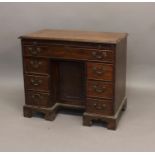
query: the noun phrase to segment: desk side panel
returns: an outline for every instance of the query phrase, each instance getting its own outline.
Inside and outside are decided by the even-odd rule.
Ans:
[[[115,107],[114,108],[116,113],[118,109],[123,100],[126,96],[126,63],[127,47],[127,38],[124,38],[123,40],[116,45],[116,49],[115,62],[115,102],[114,100],[115,104]]]

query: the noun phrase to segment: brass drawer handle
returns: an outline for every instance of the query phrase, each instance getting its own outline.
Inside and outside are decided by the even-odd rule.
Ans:
[[[98,110],[104,110],[106,108],[106,104],[104,104],[100,105],[100,106],[95,103],[92,105]]]
[[[32,66],[32,67],[36,69],[39,68],[40,65],[42,65],[42,62],[37,60],[31,60],[30,63]]]
[[[44,97],[40,94],[33,94],[32,96],[31,94],[31,98],[34,100],[40,100]]]
[[[33,47],[28,47],[29,52],[33,55],[35,56],[39,54],[41,51],[41,49],[42,48],[38,47],[35,49],[31,48]]]
[[[107,53],[104,51],[93,51],[92,54],[92,56],[96,58],[97,59],[102,59],[106,57],[107,57]]]
[[[37,52],[41,52],[41,48],[39,47],[37,47],[36,50]]]
[[[94,67],[93,68],[94,73],[100,75],[104,73],[105,72],[105,68],[104,67],[100,68],[97,68],[96,66]]]
[[[35,86],[40,86],[38,85],[42,84],[42,80],[38,80],[38,79],[33,78],[29,81],[31,81],[31,84]]]
[[[106,89],[106,87],[102,87],[95,85],[94,84],[93,88],[95,91],[95,92],[99,93],[103,93]]]
[[[32,47],[28,47],[29,52],[30,51],[33,51],[33,48]]]

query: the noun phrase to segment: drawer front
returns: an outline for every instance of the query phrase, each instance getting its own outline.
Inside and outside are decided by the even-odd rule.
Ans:
[[[29,105],[41,107],[48,107],[52,106],[52,102],[50,98],[50,95],[47,93],[43,93],[32,91],[26,91],[26,104]]]
[[[103,100],[91,99],[87,99],[87,101],[86,112],[95,114],[108,115],[113,115],[114,112],[113,111],[112,101],[110,100]]]
[[[113,80],[113,65],[111,64],[95,63],[88,62],[87,65],[87,78],[90,79],[98,80],[111,81]]]
[[[54,45],[56,46],[50,46],[50,52],[51,50],[50,55],[50,56],[56,58],[71,59],[83,60],[87,60],[89,55],[87,50],[78,48],[69,47],[67,46],[68,47],[61,45],[56,45],[58,46]]]
[[[74,47],[58,46],[58,45],[56,46],[51,46],[50,49],[50,56],[53,57],[58,58],[71,59],[86,60],[90,60],[108,62],[113,62],[114,60],[114,56],[113,51],[109,50],[102,50],[90,49]]]
[[[43,56],[44,57],[49,55],[49,53],[48,46],[38,45],[34,46],[36,45],[23,45],[23,55],[26,56]]]
[[[111,49],[102,49],[100,50],[96,49],[82,48],[70,46],[62,45],[23,45],[23,55],[26,56],[46,57],[51,57],[58,58],[69,59],[86,60],[100,61],[107,62],[113,62],[114,60],[114,51]]]
[[[108,82],[97,81],[93,81],[89,80],[88,82],[87,80],[87,97],[96,97],[108,99],[112,99],[113,95],[113,87],[112,83]]]
[[[37,58],[38,59],[34,58],[24,58],[24,71],[30,73],[41,73],[48,74],[49,72],[49,61],[45,59]]]
[[[92,50],[89,54],[89,60],[94,60],[97,61],[95,60],[106,62],[114,62],[114,51],[110,50],[106,49],[108,50]]]
[[[37,76],[25,75],[25,85],[26,89],[40,91],[49,91],[49,77],[47,76]]]

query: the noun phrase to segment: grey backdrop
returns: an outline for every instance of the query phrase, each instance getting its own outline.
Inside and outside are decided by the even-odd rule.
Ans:
[[[154,48],[155,22],[154,18],[155,10],[155,4],[151,3],[93,3],[12,3],[1,3],[0,6],[0,68],[1,74],[5,77],[9,75],[10,71],[15,71],[14,74],[10,74],[12,76],[16,74],[21,77],[21,64],[20,43],[18,39],[17,41],[18,36],[22,35],[28,32],[35,31],[41,29],[47,28],[58,29],[73,29],[93,31],[127,32],[129,33],[128,42],[128,58],[127,79],[130,84],[138,86],[150,86],[154,85],[154,74],[151,72],[154,72]]]
[[[155,12],[155,3],[1,3],[0,6],[0,116],[1,123],[3,127],[0,130],[0,136],[2,141],[0,145],[0,150],[13,150],[17,151],[21,150],[28,151],[45,151],[49,150],[62,151],[127,151],[147,151],[154,150],[155,136],[154,130],[155,118],[154,92],[155,84],[155,47],[155,22],[154,18]],[[92,31],[115,32],[125,32],[129,33],[128,40],[127,69],[127,84],[128,106],[128,110],[122,118],[117,131],[115,133],[99,127],[87,128],[81,126],[81,117],[67,116],[59,115],[56,121],[52,122],[46,122],[41,119],[34,118],[28,119],[22,117],[22,108],[24,101],[22,74],[21,51],[20,42],[17,38],[25,33],[39,30],[44,28],[59,29],[72,29]],[[44,141],[44,143],[40,145],[39,141]],[[62,141],[66,138],[66,142]]]

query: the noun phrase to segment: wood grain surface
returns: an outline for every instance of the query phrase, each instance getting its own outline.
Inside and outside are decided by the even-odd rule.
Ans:
[[[127,33],[120,33],[102,32],[92,32],[84,31],[66,30],[58,30],[44,29],[46,30],[41,30],[36,32],[27,34],[20,37],[21,38],[41,39],[50,40],[66,40],[70,41],[89,42],[108,43],[117,43],[121,40],[127,37]]]

